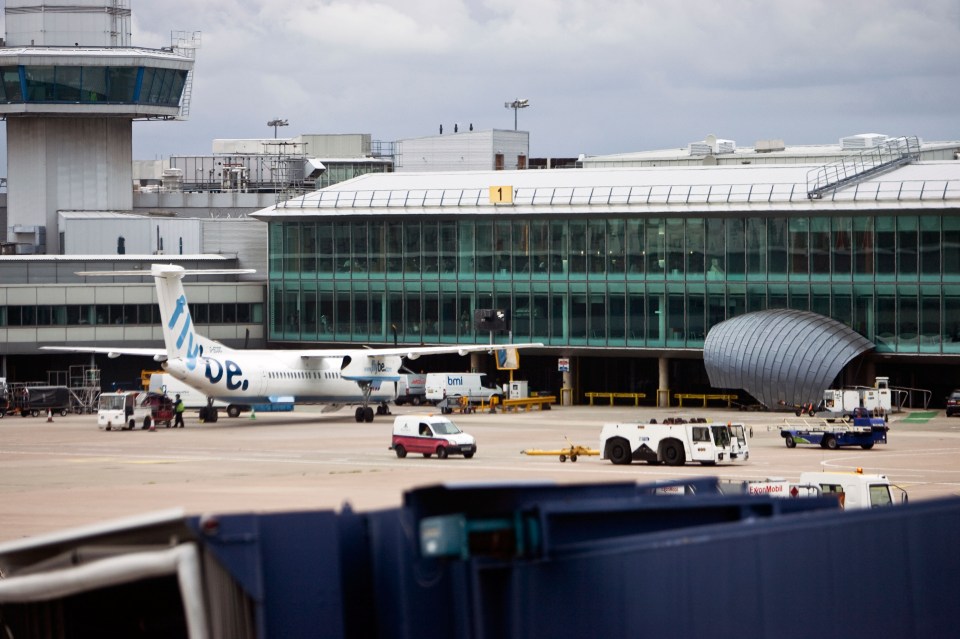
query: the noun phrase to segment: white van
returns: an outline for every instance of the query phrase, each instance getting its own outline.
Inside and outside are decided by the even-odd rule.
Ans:
[[[433,415],[401,415],[395,419],[390,449],[394,450],[398,458],[405,458],[408,453],[421,453],[426,459],[435,454],[442,460],[452,454],[461,454],[468,459],[473,457],[477,449],[474,437],[462,431],[449,418]]]
[[[396,392],[395,404],[398,405],[410,404],[418,406],[426,401],[425,396],[425,391],[426,375],[422,374],[401,374],[399,379],[396,383]]]
[[[503,389],[495,385],[487,375],[482,373],[428,373],[426,377],[425,390],[425,397],[428,402],[439,402],[448,397],[468,397],[470,402],[485,402],[496,396],[501,402],[505,395]]]

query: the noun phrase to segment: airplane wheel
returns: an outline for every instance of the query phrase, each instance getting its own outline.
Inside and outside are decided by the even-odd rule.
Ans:
[[[363,421],[368,422],[374,422],[374,411],[372,407],[367,406],[363,410]]]
[[[241,413],[240,407],[233,405],[229,405],[227,408],[227,413],[229,417],[234,418],[238,417]]]
[[[399,444],[395,447],[395,451],[398,458],[405,458],[407,454],[405,447]]]
[[[357,407],[356,411],[355,412],[355,420],[358,424],[364,421],[363,416],[363,407]]]

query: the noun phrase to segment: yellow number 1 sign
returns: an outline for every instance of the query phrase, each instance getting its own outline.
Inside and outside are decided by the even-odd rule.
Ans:
[[[491,186],[489,189],[489,199],[492,204],[512,204],[513,200],[513,186]]]

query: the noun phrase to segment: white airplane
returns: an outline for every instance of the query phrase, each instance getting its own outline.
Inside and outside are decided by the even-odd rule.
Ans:
[[[228,403],[227,414],[236,418],[244,406],[292,400],[297,403],[330,404],[338,408],[345,404],[361,404],[355,409],[356,422],[372,422],[375,414],[370,402],[384,402],[394,399],[395,384],[389,383],[398,381],[403,358],[415,359],[423,355],[456,353],[463,355],[472,352],[497,350],[499,346],[488,344],[387,348],[369,348],[293,350],[236,350],[196,333],[182,283],[184,275],[253,273],[242,269],[188,270],[180,266],[153,264],[149,273],[142,271],[89,271],[76,273],[82,276],[154,276],[166,349],[107,347],[44,346],[43,349],[73,352],[104,353],[113,358],[123,355],[152,356],[172,376],[211,398]],[[499,349],[539,347],[541,343],[508,344]]]

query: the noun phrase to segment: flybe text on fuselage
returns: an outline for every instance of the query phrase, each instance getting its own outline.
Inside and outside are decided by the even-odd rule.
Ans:
[[[244,375],[243,370],[237,362],[227,359],[223,361],[210,357],[168,360],[164,366],[165,370],[182,381],[195,385],[199,384],[208,389],[218,387],[231,392],[235,391],[244,392],[249,389],[249,382]]]
[[[204,376],[213,387],[223,381],[225,388],[229,391],[247,391],[250,382],[244,377],[243,371],[239,364],[229,359],[220,360],[211,356],[222,352],[220,345],[213,345],[205,357],[203,346],[195,334],[185,295],[179,295],[167,326],[173,331],[182,318],[183,324],[176,341],[176,349],[184,355],[182,359],[187,375],[195,377],[189,373],[195,372],[200,365]]]

